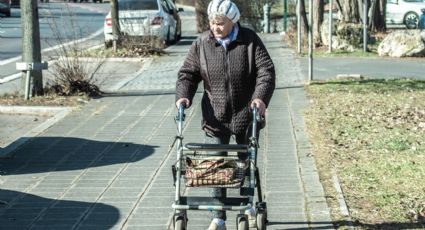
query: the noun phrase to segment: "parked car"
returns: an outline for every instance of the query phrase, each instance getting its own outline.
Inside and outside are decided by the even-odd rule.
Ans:
[[[389,24],[404,24],[407,28],[412,29],[417,28],[420,14],[422,14],[421,9],[425,7],[425,0],[387,0],[386,23]]]
[[[181,30],[181,20],[178,13],[184,10],[181,8],[177,9],[172,0],[118,0],[119,18],[119,23],[122,35],[123,34],[130,37],[148,37],[152,36],[157,37],[163,40],[167,43],[176,42],[181,38],[182,31]],[[113,40],[111,11],[109,12],[105,18],[104,25],[104,32],[105,44],[107,47],[111,45]]]
[[[11,0],[11,4],[12,8],[20,8],[20,0]]]
[[[68,2],[81,2],[79,3],[84,2],[89,2],[89,0],[68,0]],[[93,0],[94,3],[100,2],[98,3],[103,3],[103,0]]]
[[[11,15],[11,0],[0,0],[0,13],[6,14],[5,15],[6,17],[10,17]]]

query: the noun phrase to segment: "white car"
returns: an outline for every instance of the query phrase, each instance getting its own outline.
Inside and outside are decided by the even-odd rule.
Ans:
[[[406,27],[410,29],[417,28],[420,15],[422,14],[421,9],[425,7],[425,0],[387,0],[386,23],[389,24],[402,24],[406,25]]]
[[[181,8],[177,9],[172,0],[118,0],[119,18],[119,22],[121,33],[130,37],[141,37],[154,36],[161,39],[167,43],[176,42],[181,38],[181,20],[178,13],[184,10]],[[105,18],[104,25],[104,30],[105,46],[110,47],[113,40],[111,12],[109,12]]]

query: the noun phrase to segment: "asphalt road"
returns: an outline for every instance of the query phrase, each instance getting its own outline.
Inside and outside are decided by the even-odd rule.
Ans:
[[[398,58],[378,57],[370,58],[348,57],[317,57],[313,59],[313,80],[323,80],[340,76],[348,75],[355,76],[361,76],[370,79],[384,79],[405,78],[409,78],[421,80],[425,80],[424,68],[425,64],[425,58]],[[306,76],[308,76],[308,57],[302,57],[301,60],[302,73]]]
[[[58,44],[65,44],[77,40],[82,40],[92,45],[103,43],[103,26],[104,18],[110,7],[110,3],[67,3],[60,1],[52,1],[49,3],[39,3],[39,14],[40,36],[43,60],[48,60],[50,56],[58,56]],[[13,8],[11,18],[2,17],[0,27],[0,79],[6,78],[17,73],[15,66],[16,62],[21,60],[22,46],[21,9],[17,8]]]

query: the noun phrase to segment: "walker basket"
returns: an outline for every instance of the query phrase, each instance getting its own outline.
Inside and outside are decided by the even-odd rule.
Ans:
[[[211,187],[234,188],[238,188],[242,186],[244,180],[245,174],[247,167],[247,162],[242,160],[236,159],[214,158],[194,158],[186,157],[185,164],[186,171],[185,173],[186,187]]]

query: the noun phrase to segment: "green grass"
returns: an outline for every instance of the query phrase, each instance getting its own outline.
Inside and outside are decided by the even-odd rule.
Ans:
[[[312,101],[311,106],[306,113],[306,118],[313,147],[321,170],[334,170],[339,177],[350,211],[351,217],[362,225],[372,226],[383,223],[395,225],[405,223],[410,223],[409,215],[413,212],[419,213],[423,208],[425,212],[425,162],[425,82],[410,80],[369,80],[367,81],[333,81],[314,83],[307,87],[307,92]]]

